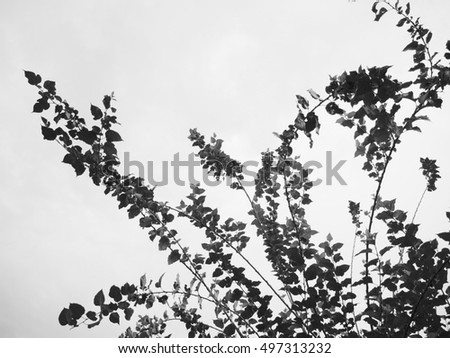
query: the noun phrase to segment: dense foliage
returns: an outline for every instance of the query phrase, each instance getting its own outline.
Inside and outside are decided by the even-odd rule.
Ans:
[[[380,192],[390,162],[404,135],[411,131],[420,131],[420,121],[428,119],[423,110],[441,107],[443,89],[450,84],[450,41],[443,58],[430,51],[431,32],[410,14],[410,6],[381,1],[373,4],[376,22],[389,10],[400,17],[396,26],[406,28],[411,38],[404,50],[412,53],[411,79],[405,82],[391,77],[388,66],[357,69],[332,77],[322,94],[309,90],[310,99],[298,95],[298,117],[278,136],[281,144],[275,150],[263,152],[253,194],[241,184],[245,178],[242,163],[223,152],[222,141],[214,136],[209,141],[194,128],[189,137],[203,165],[217,180],[225,178],[231,181],[230,190],[239,190],[248,197],[250,221],[261,241],[277,282],[272,282],[256,268],[244,253],[249,237],[247,224],[230,218],[224,220],[218,209],[206,205],[207,193],[200,185],[191,185],[190,195],[175,208],[156,196],[155,190],[144,184],[143,179],[130,175],[123,176],[118,172],[119,159],[115,143],[122,140],[116,129],[117,118],[112,95],[104,96],[101,107],[91,105],[92,125],[57,94],[55,82],[42,80],[36,73],[24,71],[29,83],[37,88],[40,96],[33,108],[35,114],[53,109],[52,120],[41,117],[43,139],[58,142],[66,151],[63,162],[71,165],[78,176],[87,172],[95,185],[104,187],[105,194],[115,197],[130,219],[138,218],[139,225],[147,230],[149,237],[167,257],[168,265],[178,263],[191,273],[192,280],[182,283],[179,277],[166,289],[162,278],[148,281],[144,274],[138,284],[113,285],[107,292],[100,290],[94,297],[94,309],[87,311],[82,305],[74,303],[63,309],[59,317],[60,324],[75,327],[85,323],[90,329],[106,318],[115,323],[132,319],[137,306],[145,307],[148,314],[139,316],[135,327],[125,330],[124,337],[166,337],[166,323],[172,319],[183,322],[190,337],[412,337],[419,336],[436,337],[449,336],[450,318],[450,287],[448,281],[450,231],[437,234],[436,238],[424,240],[419,237],[419,226],[407,212],[396,206],[396,200],[382,200]],[[371,207],[363,210],[360,203],[349,201],[350,219],[355,228],[355,239],[364,243],[364,249],[352,256],[351,262],[345,263],[340,251],[343,246],[329,235],[321,242],[312,236],[317,233],[307,223],[305,212],[311,200],[308,191],[313,185],[308,177],[310,173],[294,155],[292,143],[305,137],[313,146],[313,134],[320,129],[319,111],[324,109],[325,115],[337,117],[337,123],[352,131],[356,146],[355,157],[363,157],[363,170],[378,184]],[[184,220],[203,231],[202,252],[192,252],[184,245],[176,229],[177,222]],[[435,160],[421,157],[420,164],[426,183],[424,193],[436,190],[436,183],[440,176]],[[354,260],[362,260],[363,270],[358,276],[353,272]],[[386,232],[373,232],[375,220],[385,224]],[[151,315],[152,308],[159,305],[167,311],[160,315]],[[398,114],[405,103],[413,110],[406,116]],[[389,244],[380,246],[381,235]],[[281,304],[281,310],[276,310],[275,301]]]

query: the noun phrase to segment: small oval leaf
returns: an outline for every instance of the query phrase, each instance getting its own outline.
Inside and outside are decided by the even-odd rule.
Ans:
[[[85,313],[85,308],[79,304],[75,303],[71,303],[69,306],[69,309],[71,313],[73,319],[77,320],[78,319]]]
[[[61,312],[58,318],[59,323],[63,326],[68,325],[71,320],[71,313],[69,309],[65,308],[61,311]]]
[[[109,319],[112,323],[119,324],[120,324],[120,317],[118,313],[116,312],[114,312],[109,315]]]
[[[108,142],[115,142],[122,141],[122,139],[120,135],[116,132],[112,130],[108,130],[105,135]]]
[[[105,302],[105,297],[102,289],[95,295],[94,300],[94,305],[99,306],[103,305]]]
[[[91,104],[90,110],[92,115],[93,115],[94,120],[97,120],[102,118],[103,117],[103,113],[101,109],[98,107]]]
[[[33,73],[35,72],[27,71],[25,70],[24,72],[29,84],[34,85],[38,85],[41,81],[41,76],[37,74]]]
[[[173,250],[168,257],[168,263],[169,265],[174,263],[178,261],[180,261],[179,260],[181,256],[178,250]]]

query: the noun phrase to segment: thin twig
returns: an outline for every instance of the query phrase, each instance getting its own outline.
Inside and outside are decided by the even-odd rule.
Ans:
[[[359,230],[356,230],[354,237],[352,248],[351,260],[350,271],[350,291],[352,295],[351,301],[354,306],[353,289],[353,270],[355,253],[357,237],[358,237],[357,232]],[[353,309],[353,317],[355,321],[355,326],[358,334],[360,337],[360,333],[357,322],[356,317],[355,311]]]
[[[420,206],[421,206],[421,204],[427,191],[427,187],[426,187],[423,192],[419,201],[415,210],[413,217],[411,221],[411,225],[414,221],[416,216]]]

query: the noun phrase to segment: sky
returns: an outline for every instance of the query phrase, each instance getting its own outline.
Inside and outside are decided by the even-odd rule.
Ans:
[[[30,70],[56,82],[58,93],[88,117],[90,103],[100,105],[104,95],[115,91],[122,141],[118,146],[121,153],[129,152],[131,160],[152,161],[156,169],[164,161],[171,161],[178,152],[182,161],[193,151],[187,138],[192,127],[208,136],[215,133],[224,140],[224,150],[242,161],[259,159],[261,152],[277,146],[278,140],[271,132],[281,132],[296,116],[296,94],[305,95],[310,87],[321,94],[330,76],[359,67],[393,65],[392,73],[407,81],[411,54],[400,52],[408,42],[406,31],[395,26],[398,19],[391,14],[376,23],[370,10],[372,2],[363,0],[213,1],[152,0],[127,2],[118,0],[68,1],[53,0],[0,2],[0,116],[1,120],[0,183],[0,337],[117,337],[126,327],[107,323],[90,331],[84,327],[73,330],[58,325],[58,313],[72,301],[89,307],[96,292],[113,284],[136,283],[143,274],[157,279],[165,270],[175,275],[183,267],[167,266],[165,255],[160,254],[136,221],[128,220],[126,212],[118,210],[115,200],[107,196],[85,176],[76,178],[71,167],[62,163],[63,149],[54,143],[42,140],[39,115],[30,113],[38,94],[24,79],[23,70]],[[449,228],[444,212],[450,210],[450,182],[448,105],[446,93],[442,110],[428,112],[433,121],[423,124],[423,133],[408,134],[393,161],[381,196],[387,199],[397,198],[397,204],[406,211],[413,211],[424,188],[424,180],[419,171],[419,157],[426,156],[437,160],[443,178],[437,183],[438,191],[426,196],[416,221],[422,222],[421,231],[426,237]],[[353,230],[347,210],[347,200],[361,201],[368,208],[375,186],[360,172],[361,160],[353,160],[354,146],[351,132],[323,114],[321,133],[311,151],[305,140],[296,147],[303,160],[325,161],[327,151],[332,151],[333,160],[347,160],[341,173],[348,185],[320,185],[311,191],[313,202],[308,210],[308,219],[321,238],[329,233],[351,248]],[[432,48],[441,52],[450,34],[448,24],[449,2],[444,0],[418,1],[411,1],[412,10],[433,32]],[[223,215],[248,220],[248,204],[242,194],[221,186],[208,189],[208,201],[221,208]],[[177,204],[189,193],[189,187],[171,184],[157,188],[159,200]],[[252,240],[254,260],[264,266],[263,248]],[[199,238],[186,227],[185,242]],[[317,170],[317,178],[325,177],[323,170]]]

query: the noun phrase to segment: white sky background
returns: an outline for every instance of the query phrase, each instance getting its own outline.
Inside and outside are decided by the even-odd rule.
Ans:
[[[100,105],[103,95],[115,91],[122,139],[118,150],[128,151],[134,160],[170,161],[178,151],[183,160],[192,151],[187,136],[191,127],[208,136],[215,132],[225,141],[224,148],[230,155],[242,160],[259,160],[260,152],[279,143],[271,132],[283,130],[296,116],[296,94],[305,94],[310,87],[323,94],[329,76],[362,66],[394,65],[393,74],[407,77],[411,53],[400,52],[408,42],[407,30],[394,27],[399,18],[389,14],[376,24],[370,9],[372,1],[356,0],[298,1],[77,1],[44,1],[0,2],[0,116],[1,120],[0,183],[0,337],[73,337],[118,336],[126,327],[105,322],[92,330],[81,328],[70,331],[56,322],[60,310],[71,302],[79,302],[89,309],[96,292],[102,288],[106,291],[112,284],[137,283],[143,273],[156,279],[165,271],[183,271],[182,265],[166,267],[166,253],[159,253],[135,220],[128,220],[125,210],[119,211],[115,200],[103,195],[102,189],[94,186],[87,175],[77,179],[70,166],[61,163],[64,152],[56,143],[43,141],[40,131],[40,116],[31,113],[37,94],[23,76],[23,69],[37,72],[45,79],[55,80],[59,94],[89,118],[89,103]],[[423,134],[408,134],[393,161],[382,195],[386,199],[398,198],[398,207],[412,213],[426,183],[418,170],[420,156],[437,159],[443,179],[437,182],[438,191],[427,195],[416,220],[423,223],[420,233],[431,235],[449,228],[444,212],[450,209],[450,164],[448,160],[449,108],[446,94],[443,110],[429,112],[433,122],[422,124]],[[368,205],[375,184],[358,173],[362,159],[344,165],[341,174],[349,185],[320,186],[311,191],[313,203],[308,210],[308,217],[320,241],[328,232],[351,248],[353,228],[347,210],[347,200],[362,201]],[[322,114],[322,129],[313,151],[309,151],[305,141],[297,147],[304,160],[312,159],[324,162],[326,150],[332,150],[336,162],[342,159],[352,160],[354,149],[352,132],[334,123],[335,118]],[[450,33],[448,25],[449,2],[444,0],[412,1],[412,10],[433,31],[432,49],[442,52]],[[231,216],[247,219],[248,204],[242,194],[222,187],[209,189],[210,205],[220,207],[224,218]],[[176,204],[189,192],[189,188],[172,185],[157,190],[158,198]],[[263,265],[261,245],[254,241],[255,259]],[[325,175],[322,168],[316,175]]]

